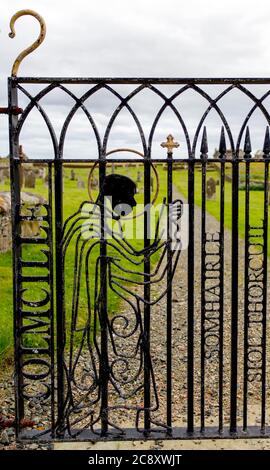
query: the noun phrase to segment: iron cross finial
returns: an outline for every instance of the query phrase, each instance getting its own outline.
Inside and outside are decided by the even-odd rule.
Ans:
[[[162,142],[161,145],[163,148],[167,148],[168,153],[172,153],[174,148],[178,148],[179,147],[179,143],[175,141],[174,142],[174,138],[170,133],[167,137],[167,141],[166,142]]]

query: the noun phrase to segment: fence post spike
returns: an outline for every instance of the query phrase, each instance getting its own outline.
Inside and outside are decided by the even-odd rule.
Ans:
[[[251,154],[252,150],[250,136],[249,128],[247,125],[246,131],[244,145],[244,158],[251,158]]]
[[[270,149],[270,139],[269,130],[269,126],[267,126],[266,129],[264,142],[263,149],[263,154],[264,158],[268,158],[269,157]]]
[[[224,127],[223,125],[221,128],[220,140],[219,147],[219,158],[224,158],[226,155],[227,148],[226,147],[226,141]]]
[[[201,147],[200,152],[201,150],[201,158],[207,158],[208,152],[208,142],[206,126],[204,126],[202,138]]]

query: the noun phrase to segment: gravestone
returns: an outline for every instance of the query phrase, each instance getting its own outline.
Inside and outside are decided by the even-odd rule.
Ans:
[[[216,182],[213,177],[210,177],[207,181],[206,185],[206,189],[207,199],[215,199],[216,191]]]
[[[85,182],[83,180],[79,179],[78,178],[77,187],[79,189],[84,189],[85,187]]]
[[[75,181],[76,179],[76,175],[74,170],[72,168],[70,175],[70,179],[71,181]]]
[[[33,171],[27,171],[29,172],[25,172],[24,180],[24,184],[25,188],[35,188],[36,179],[35,175]]]
[[[11,218],[11,197],[9,192],[1,192],[0,195],[0,253],[8,251],[11,247],[12,241]]]
[[[9,179],[9,169],[7,167],[3,167],[1,168],[0,169],[0,181],[2,182],[6,180],[7,179]]]
[[[141,171],[138,171],[137,174],[137,180],[136,181],[137,183],[141,182],[142,176],[142,175]]]
[[[2,215],[0,212],[0,253],[3,253],[7,251],[11,248],[11,238],[12,240],[11,231],[11,218],[8,216]]]
[[[92,178],[91,177],[90,183],[91,189],[96,189],[98,185],[98,181],[96,177]]]
[[[36,177],[37,178],[41,178],[43,181],[46,175],[46,169],[44,167],[40,166],[39,167],[35,166],[33,170]]]

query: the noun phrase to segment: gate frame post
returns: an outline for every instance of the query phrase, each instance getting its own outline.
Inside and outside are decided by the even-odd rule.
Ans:
[[[20,234],[20,227],[18,219],[20,203],[20,170],[19,145],[15,135],[15,131],[18,121],[18,115],[9,112],[9,150],[11,189],[11,207],[12,229],[12,253],[13,273],[14,277],[13,284],[13,317],[14,339],[14,362],[15,401],[16,427],[16,436],[18,437],[20,430],[20,423],[24,416],[24,402],[21,395],[21,391],[23,384],[23,379],[21,371],[22,365],[22,356],[20,353],[21,340],[20,335],[20,331],[22,323],[22,319],[20,313],[20,296],[18,279],[20,272],[19,260],[21,253],[21,246],[18,242],[18,238]],[[8,79],[8,110],[18,106],[18,92],[14,77]]]

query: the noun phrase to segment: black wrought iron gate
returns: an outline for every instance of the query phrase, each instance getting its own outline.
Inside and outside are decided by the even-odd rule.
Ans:
[[[269,436],[269,368],[268,263],[269,155],[270,151],[268,102],[270,80],[263,79],[43,78],[14,78],[9,79],[9,118],[13,235],[14,287],[15,374],[17,434],[21,437],[94,439],[169,438]],[[47,128],[53,152],[49,158],[23,158],[20,136],[34,108],[39,112]],[[97,150],[92,158],[65,157],[64,147],[67,131],[78,110],[85,114]],[[128,148],[108,149],[109,136],[123,109],[130,114],[138,131],[138,142]],[[42,102],[57,90],[70,99],[70,110],[57,132]],[[176,136],[187,153],[179,158],[173,151],[178,145],[170,135],[162,145],[168,155],[155,157],[163,130],[159,123],[168,108],[176,118]],[[169,206],[177,209],[181,227],[180,240],[160,236],[159,227],[163,209]],[[28,169],[43,169],[45,194],[37,201],[36,196],[23,190]],[[235,127],[234,101],[223,112],[221,102],[236,91],[252,103]],[[102,139],[98,123],[92,112],[92,102],[105,90],[107,98],[99,102],[108,118]],[[266,131],[259,118],[254,119],[255,131],[262,141],[262,151],[252,155],[249,125],[259,110],[266,122]],[[147,107],[145,91],[150,97],[150,109],[154,107],[151,96],[159,97],[160,103],[152,121],[143,126],[139,114]],[[142,230],[142,237],[122,237],[123,221],[136,220],[135,229]],[[112,220],[118,227],[114,233],[107,225],[108,208],[104,204],[104,197],[112,195],[111,210],[119,215]],[[136,188],[144,209],[137,219],[125,207],[136,199]],[[208,140],[205,124],[213,109],[221,121],[220,130],[208,128]],[[191,92],[207,103],[200,116],[193,100],[185,102],[184,97]],[[35,409],[40,422],[30,431],[24,428],[24,418],[29,417]],[[154,232],[149,237],[149,207],[159,204],[161,209],[152,221]],[[110,113],[105,110],[111,95],[120,102]],[[194,119],[189,128],[184,119],[186,109],[194,111]],[[209,140],[217,146],[214,156],[208,154]],[[134,111],[133,102],[142,94],[139,111]],[[85,192],[86,176],[89,193]],[[172,223],[167,213],[166,224]]]

